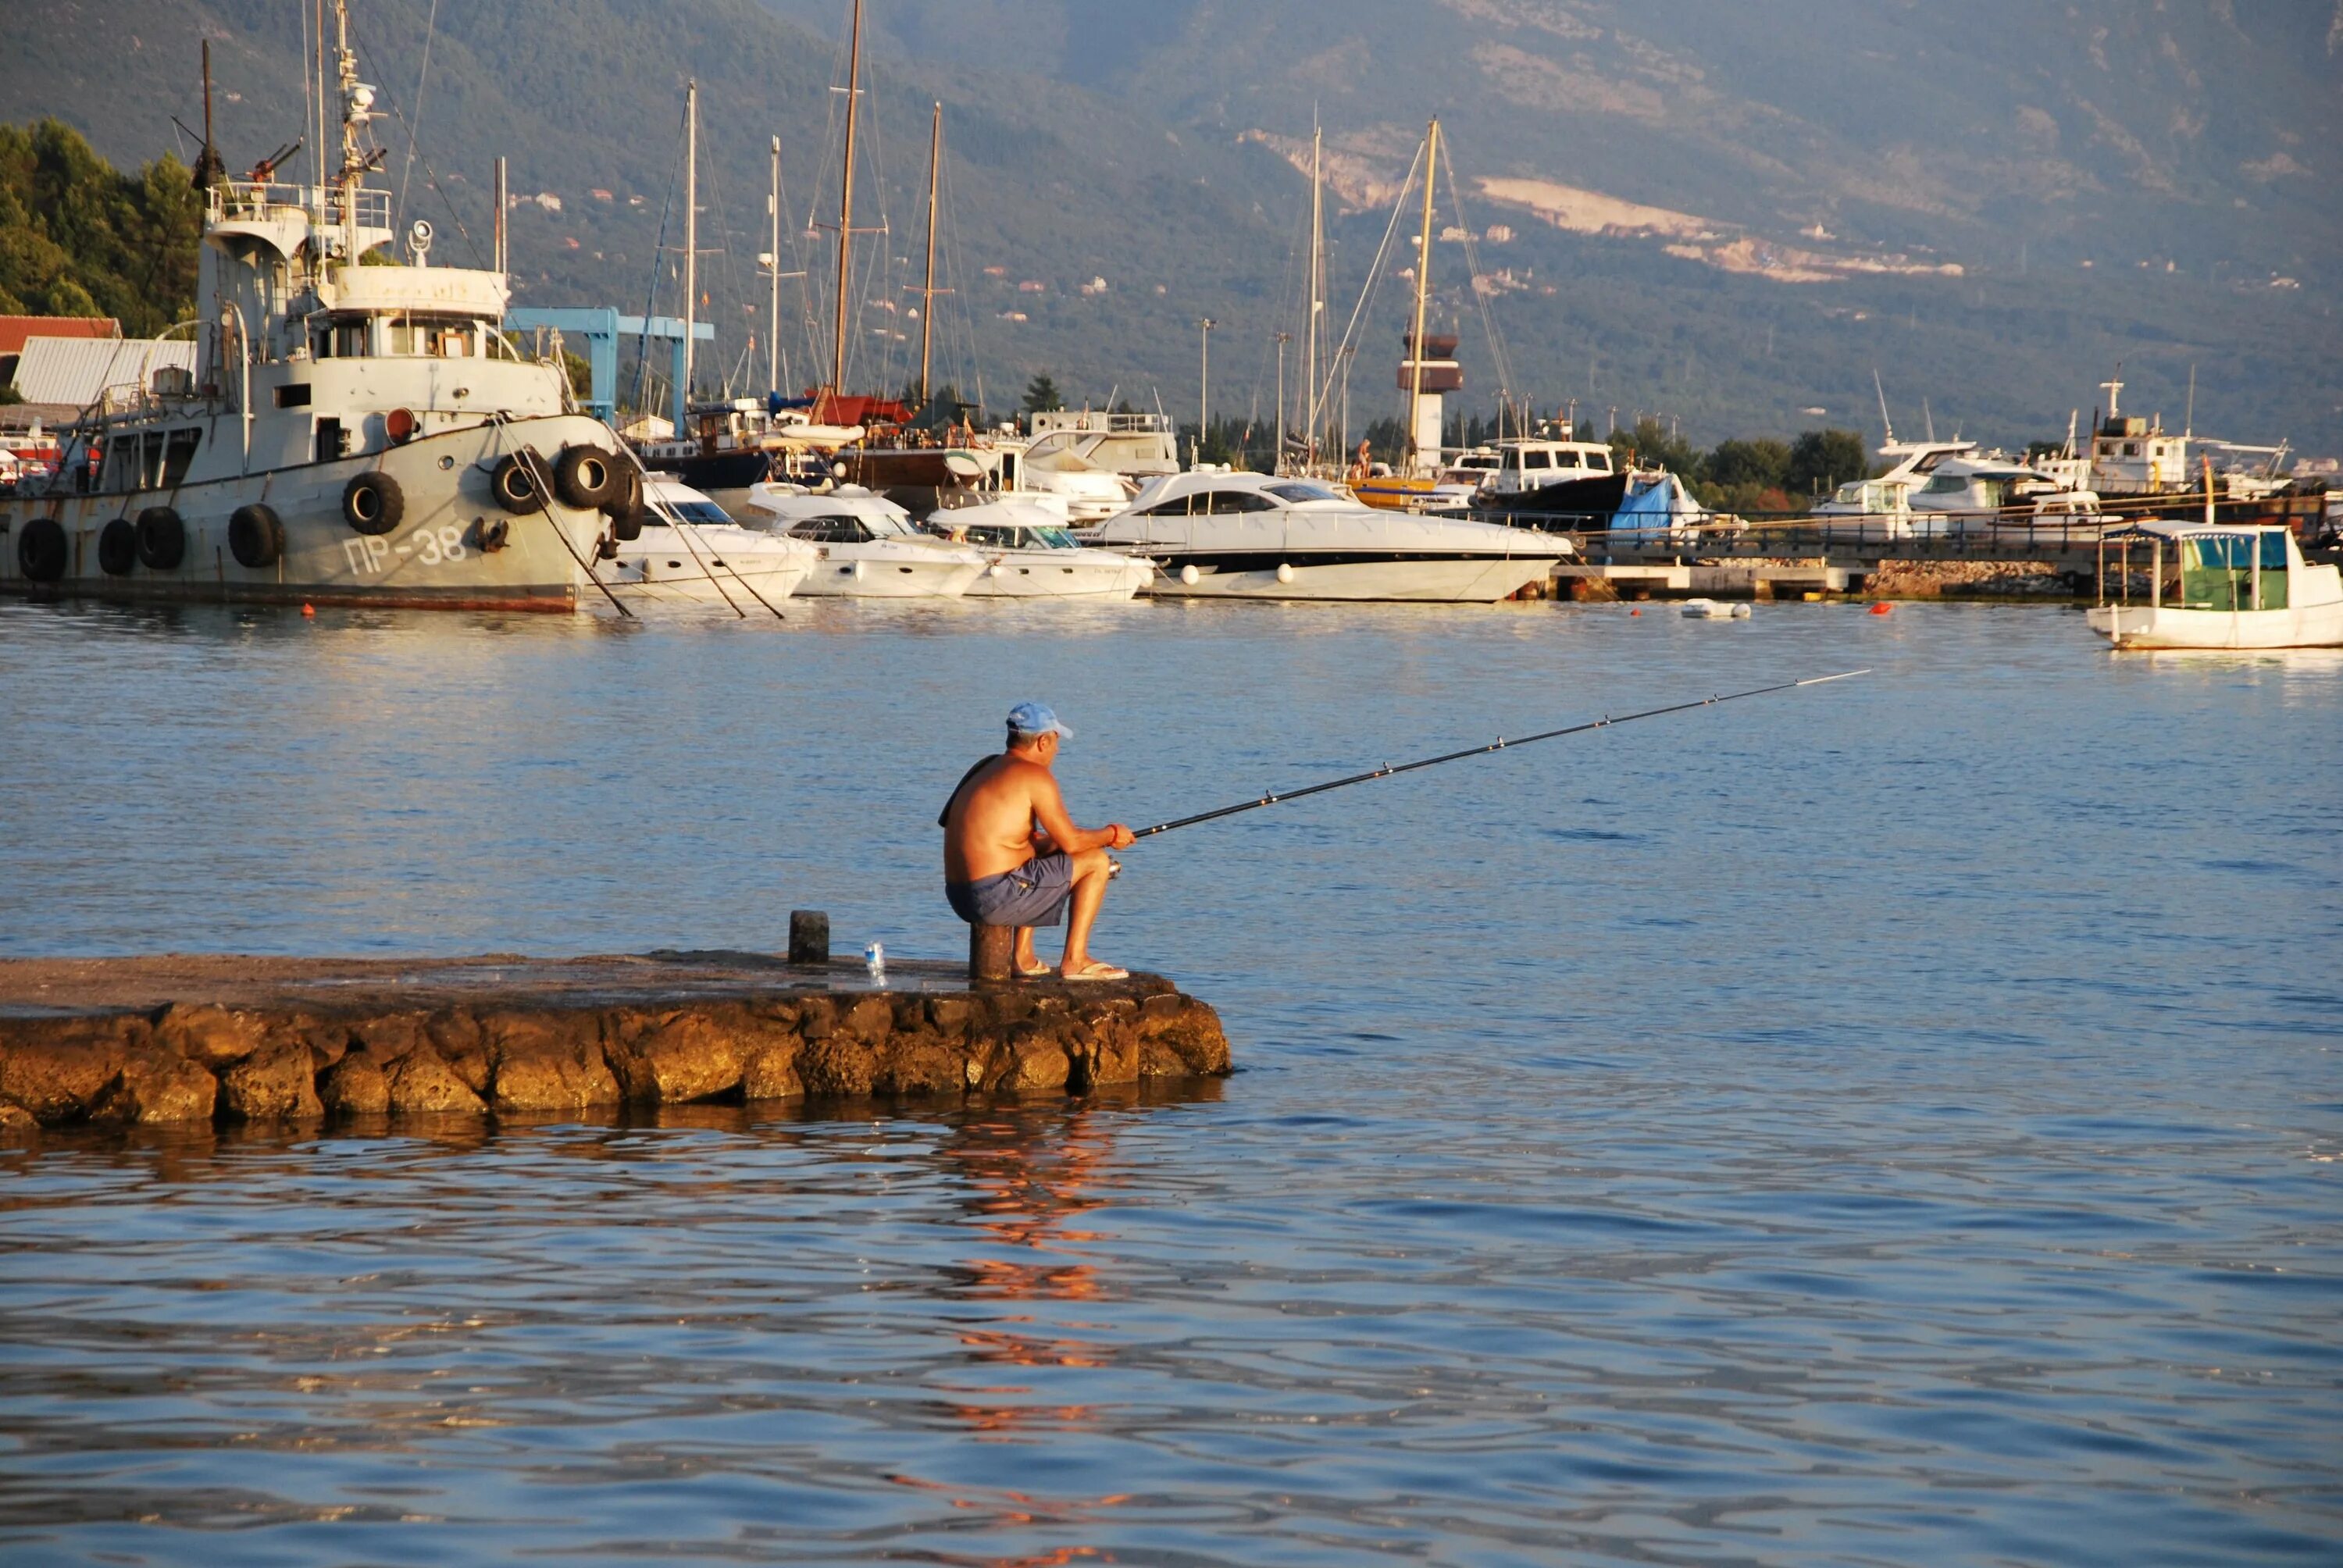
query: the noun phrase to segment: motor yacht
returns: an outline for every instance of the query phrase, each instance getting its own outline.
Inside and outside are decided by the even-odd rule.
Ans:
[[[1023,478],[1027,487],[1062,496],[1071,521],[1079,527],[1097,522],[1127,508],[1146,479],[1179,471],[1174,436],[1167,416],[1127,412],[1056,410],[1029,415],[1030,441],[1024,454]]]
[[[801,597],[900,598],[961,598],[991,563],[973,548],[917,530],[905,508],[860,487],[846,486],[825,491],[767,483],[751,487],[739,521],[747,528],[769,529],[813,546],[819,558],[796,590]]]
[[[763,601],[769,606],[789,596],[821,561],[817,547],[787,534],[742,528],[709,498],[676,479],[652,472],[644,484],[645,511],[639,534],[613,540],[614,556],[595,561],[594,575],[623,604],[725,604],[739,608]]]
[[[2100,602],[2086,611],[2087,624],[2121,649],[2261,649],[2343,646],[2343,573],[2335,565],[2307,563],[2290,529],[2281,525],[2190,524],[2158,518],[2106,534]],[[2143,546],[2147,553],[2148,592],[2146,603],[2133,602],[2129,585]],[[2117,587],[2112,602],[2105,587],[2111,574]]]
[[[978,549],[990,564],[966,592],[970,598],[1077,598],[1128,600],[1134,597],[1153,575],[1153,562],[1145,558],[1081,544],[1070,532],[1063,515],[1025,500],[1006,500],[937,511],[924,526],[931,532]]]
[[[1159,565],[1148,590],[1155,596],[1363,601],[1495,602],[1544,578],[1571,548],[1567,541],[1478,521],[1418,516],[1366,508],[1324,481],[1233,472],[1189,472],[1154,478],[1131,507],[1086,535],[1094,543],[1154,558]]]
[[[2023,463],[1993,456],[1946,457],[1934,466],[1926,480],[1908,496],[1912,533],[1921,537],[1974,536],[2001,529],[2095,528],[2098,526],[2099,498],[2093,491],[2065,489],[2055,477]]]

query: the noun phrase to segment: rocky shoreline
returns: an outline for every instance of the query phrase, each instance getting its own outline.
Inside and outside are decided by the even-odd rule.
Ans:
[[[65,1125],[303,1121],[378,1115],[572,1111],[723,1101],[849,1100],[873,1096],[969,1099],[1224,1075],[1231,1070],[1228,1044],[1215,1010],[1156,975],[1081,986],[1052,980],[971,987],[960,965],[898,964],[875,986],[859,964],[806,965],[746,953],[658,953],[552,960],[498,956],[447,960],[276,960],[221,957],[0,961],[0,1134]]]

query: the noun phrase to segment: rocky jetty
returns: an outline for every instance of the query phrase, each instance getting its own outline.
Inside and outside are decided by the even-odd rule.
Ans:
[[[709,1101],[992,1096],[1226,1074],[1230,1050],[1215,1010],[1156,976],[1080,986],[1051,980],[971,986],[961,965],[891,964],[885,983],[872,984],[860,964],[795,964],[757,953],[672,953],[559,960],[496,956],[447,960],[294,960],[213,957],[0,961],[0,1132],[75,1122],[133,1123],[316,1119],[348,1114],[533,1112]]]

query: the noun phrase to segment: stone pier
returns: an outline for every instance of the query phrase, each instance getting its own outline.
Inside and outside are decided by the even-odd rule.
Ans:
[[[1224,1075],[1230,1050],[1215,1010],[1156,976],[1079,985],[1052,980],[971,985],[962,964],[892,963],[876,984],[860,963],[799,962],[739,952],[658,952],[645,955],[548,960],[498,955],[453,960],[273,959],[207,956],[0,961],[0,1131],[65,1124],[314,1119],[352,1114],[542,1112],[703,1101],[910,1096],[960,1099]]]

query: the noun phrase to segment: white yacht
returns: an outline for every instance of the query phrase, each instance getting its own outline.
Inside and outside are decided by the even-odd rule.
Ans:
[[[1051,508],[1022,500],[1005,500],[938,511],[924,525],[930,531],[978,549],[988,559],[987,570],[966,590],[970,598],[1075,598],[1129,600],[1148,583],[1154,570],[1151,559],[1080,544],[1070,533],[1065,518]]]
[[[2108,533],[2101,602],[2086,611],[2087,624],[2121,649],[2262,649],[2343,646],[2343,573],[2335,566],[2306,563],[2289,528],[2279,525],[2208,525],[2155,519]],[[2148,595],[2146,603],[2131,602],[2130,581],[2145,547]],[[2108,572],[2115,575],[2118,597],[2109,602],[2104,587]]]
[[[2093,491],[2063,489],[2056,479],[2035,467],[1999,457],[1946,457],[1934,466],[1926,482],[1908,496],[1912,531],[1920,536],[1975,535],[2003,528],[2027,530],[2097,528],[2099,516],[2099,498]]]
[[[1031,489],[1052,493],[1065,499],[1070,520],[1078,526],[1094,523],[1127,508],[1145,480],[1180,470],[1174,434],[1167,416],[1127,412],[1055,410],[1029,414],[1030,441],[1024,451],[1023,483]]]
[[[801,597],[908,598],[960,598],[991,564],[978,549],[918,531],[903,508],[859,486],[842,486],[829,491],[809,491],[799,487],[762,483],[749,487],[742,525],[784,534],[814,547],[818,559],[796,590]]]
[[[639,527],[622,528],[594,567],[594,576],[624,603],[729,605],[738,609],[774,604],[791,594],[820,561],[816,547],[789,535],[741,528],[709,498],[670,477],[653,472],[644,486],[645,512]]]
[[[364,185],[378,154],[366,144],[377,98],[347,45],[347,7],[337,1],[329,98],[340,114],[339,159],[328,181],[305,186],[212,176],[204,189],[194,373],[170,367],[136,385],[107,388],[65,437],[59,469],[36,490],[0,503],[0,588],[135,598],[572,610],[605,530],[639,506],[638,472],[607,427],[573,408],[561,368],[527,357],[500,329],[509,289],[502,273],[429,265],[429,225],[413,225],[404,262],[395,260],[390,194]],[[200,167],[219,167],[208,146]]]
[[[1564,539],[1496,525],[1369,508],[1322,481],[1232,472],[1188,472],[1152,479],[1130,508],[1091,531],[1092,542],[1154,558],[1159,564],[1149,590],[1157,596],[1365,601],[1495,602],[1545,578],[1572,547]]]

